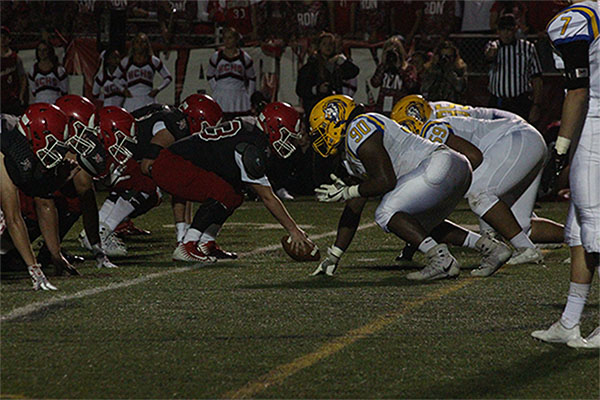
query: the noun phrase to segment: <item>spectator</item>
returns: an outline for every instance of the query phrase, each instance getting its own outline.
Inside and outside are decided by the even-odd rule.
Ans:
[[[438,45],[431,60],[425,67],[421,89],[424,97],[431,101],[440,101],[442,100],[461,103],[463,95],[467,88],[467,65],[461,57],[458,50],[452,42],[448,41],[444,41]]]
[[[333,34],[329,33],[322,33],[319,37],[316,44],[318,49],[308,60],[306,64],[299,70],[296,91],[302,102],[305,114],[307,119],[314,105],[321,99],[333,94],[339,94],[343,93],[343,81],[351,79],[357,76],[359,72],[359,68],[342,54],[335,52],[335,39]]]
[[[457,6],[457,1],[453,0],[441,2],[434,0],[424,2],[423,17],[417,33],[421,35],[420,39],[417,43],[417,49],[430,51],[436,48],[439,43],[447,39],[448,35],[457,31],[460,20],[460,10]]]
[[[224,32],[224,48],[218,50],[210,57],[207,77],[212,90],[213,97],[223,111],[225,120],[242,115],[248,115],[251,109],[250,96],[256,89],[256,78],[252,59],[250,55],[240,48],[241,35],[233,28],[227,28]]]
[[[353,38],[355,30],[355,15],[357,2],[350,0],[339,0],[335,1],[328,1],[327,4],[329,11],[329,27],[330,31],[345,38]]]
[[[407,61],[415,67],[417,75],[417,81],[419,88],[421,87],[423,75],[424,75],[426,65],[427,65],[430,59],[429,54],[423,51],[416,51],[409,57],[411,58]]]
[[[256,5],[256,7],[258,26],[257,32],[260,40],[267,41],[270,39],[289,41],[291,16],[290,14],[292,7],[289,1],[262,1]]]
[[[142,107],[156,102],[155,98],[158,93],[169,85],[173,81],[170,73],[159,58],[154,55],[150,42],[146,34],[142,33],[138,33],[132,43],[128,56],[121,61],[116,78],[124,81],[124,91],[125,99],[123,106],[127,111],[132,112]],[[163,81],[158,88],[153,88],[153,82],[156,71],[162,76]]]
[[[360,0],[356,9],[356,36],[372,43],[382,41],[390,35],[391,16],[395,6],[392,1],[374,0]]]
[[[101,67],[94,79],[93,88],[92,92],[93,96],[103,101],[103,106],[117,106],[122,107],[124,101],[124,97],[123,93],[124,89],[124,85],[122,80],[117,78],[119,64],[121,59],[118,49],[109,49],[101,55],[102,63]]]
[[[310,38],[316,35],[320,32],[328,28],[329,24],[328,19],[328,9],[324,2],[319,0],[303,0],[301,1],[292,1],[292,18],[295,23],[295,27],[294,32],[296,39],[306,38]]]
[[[529,31],[529,28],[527,22],[528,6],[522,1],[512,1],[502,0],[500,1],[495,1],[490,11],[490,28],[495,32],[498,28],[498,22],[500,17],[506,14],[511,14],[515,16],[517,27],[517,38],[524,38]]]
[[[375,111],[383,114],[389,116],[394,105],[403,97],[410,94],[418,93],[419,89],[417,82],[417,71],[415,67],[407,62],[407,57],[406,52],[399,38],[395,36],[387,40],[383,46],[382,59],[370,80],[370,84],[375,88],[380,87],[377,101]]]
[[[462,24],[461,25],[461,32],[491,33],[490,24],[490,12],[492,5],[493,7],[494,0],[463,0],[460,5],[460,11]]]
[[[69,87],[68,76],[64,67],[59,64],[54,48],[48,41],[41,41],[36,48],[36,61],[32,66],[28,74],[29,85],[31,92],[31,104],[43,102],[53,104],[59,97],[68,93]]]
[[[506,14],[499,18],[498,27],[499,40],[489,41],[484,50],[485,59],[490,63],[488,89],[492,95],[489,102],[490,107],[502,109],[515,113],[526,119],[533,124],[537,123],[541,117],[542,91],[541,65],[534,45],[525,39],[516,39],[516,33],[518,28],[516,18],[511,14]],[[533,103],[530,97],[531,90],[533,90]]]
[[[406,47],[410,47],[413,39],[421,24],[423,17],[423,13],[426,5],[424,2],[416,0],[399,0],[395,1],[391,11],[391,24],[392,32],[398,32],[404,39],[404,43]]]
[[[210,11],[214,17],[215,21],[222,24],[223,26],[235,29],[241,35],[246,36],[253,40],[257,40],[257,22],[256,7],[253,0],[211,0],[209,6]]]
[[[2,25],[0,40],[1,64],[1,87],[0,91],[1,99],[1,105],[0,112],[15,115],[21,115],[25,109],[27,92],[27,80],[22,61],[18,55],[10,47],[10,30],[6,27]]]
[[[157,5],[157,14],[162,36],[165,44],[169,45],[172,44],[175,34],[186,34],[192,32],[193,21],[197,14],[197,2],[192,0],[172,1],[160,0]]]

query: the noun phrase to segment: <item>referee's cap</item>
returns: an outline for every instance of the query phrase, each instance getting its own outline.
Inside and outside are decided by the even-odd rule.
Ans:
[[[510,14],[505,14],[500,17],[498,21],[498,29],[502,29],[513,28],[518,24],[514,15],[509,13]]]

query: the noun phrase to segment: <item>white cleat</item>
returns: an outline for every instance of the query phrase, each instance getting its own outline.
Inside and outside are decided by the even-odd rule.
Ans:
[[[565,328],[559,320],[546,330],[540,330],[532,332],[531,335],[534,338],[545,342],[552,343],[567,343],[573,340],[581,339],[579,324],[570,329]]]
[[[189,242],[185,243],[179,242],[178,245],[174,251],[172,257],[173,260],[177,261],[181,261],[199,263],[211,264],[217,261],[216,257],[211,256],[204,253],[202,251],[198,246],[198,242]]]
[[[33,290],[57,290],[57,288],[49,282],[47,278],[41,269],[40,265],[33,265],[27,267],[32,280]]]
[[[511,257],[512,251],[507,245],[495,239],[483,235],[476,243],[475,246],[482,254],[483,258],[478,268],[471,271],[471,276],[486,277],[491,275],[495,272]]]
[[[538,248],[521,248],[516,251],[513,255],[505,264],[512,265],[534,263],[538,264],[543,262],[543,255]]]
[[[586,338],[578,337],[567,342],[567,346],[573,348],[596,349],[600,349],[600,325]]]
[[[127,251],[127,247],[113,232],[104,238],[101,237],[102,246],[107,256],[119,257],[126,256],[128,252]]]
[[[426,253],[427,259],[428,260],[427,264],[422,270],[410,273],[406,275],[406,279],[413,280],[423,281],[426,280],[432,280],[455,277],[459,275],[460,271],[458,262],[450,253],[446,245],[444,244],[438,244]]]

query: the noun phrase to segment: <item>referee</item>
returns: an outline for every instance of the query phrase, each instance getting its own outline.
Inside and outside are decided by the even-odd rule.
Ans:
[[[491,94],[489,106],[509,111],[519,115],[533,124],[537,123],[541,116],[542,90],[541,65],[534,44],[524,39],[517,39],[517,24],[514,14],[505,14],[498,19],[498,40],[488,42],[484,51],[485,58],[490,64],[488,89]],[[533,89],[533,96],[531,96],[531,89]]]

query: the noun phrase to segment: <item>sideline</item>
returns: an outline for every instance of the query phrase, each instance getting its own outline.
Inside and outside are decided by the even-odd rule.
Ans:
[[[350,331],[343,335],[324,344],[314,352],[301,356],[290,362],[276,367],[264,375],[238,389],[224,393],[220,398],[254,398],[259,393],[273,386],[281,383],[289,377],[302,370],[312,366],[321,360],[333,355],[359,340],[374,334],[390,325],[398,320],[404,315],[412,311],[416,308],[428,302],[437,300],[451,293],[459,290],[478,279],[469,277],[461,280],[450,286],[446,286],[430,293],[419,299],[402,303],[401,308],[393,312],[384,314],[365,325]]]
[[[172,269],[158,273],[154,273],[137,278],[128,280],[118,283],[113,283],[100,287],[83,290],[70,295],[56,296],[50,299],[44,301],[36,302],[20,307],[14,309],[0,317],[0,322],[6,322],[21,318],[39,311],[43,309],[75,299],[79,299],[112,290],[124,288],[146,282],[150,280],[177,273],[189,271],[198,267],[196,264],[191,266]],[[276,244],[259,248],[239,254],[240,258],[264,253],[276,250],[281,248],[281,244]],[[320,234],[311,236],[311,239],[318,240],[326,237],[335,236],[338,231],[330,231]],[[370,228],[377,225],[373,222],[358,226],[358,230],[362,230]]]

